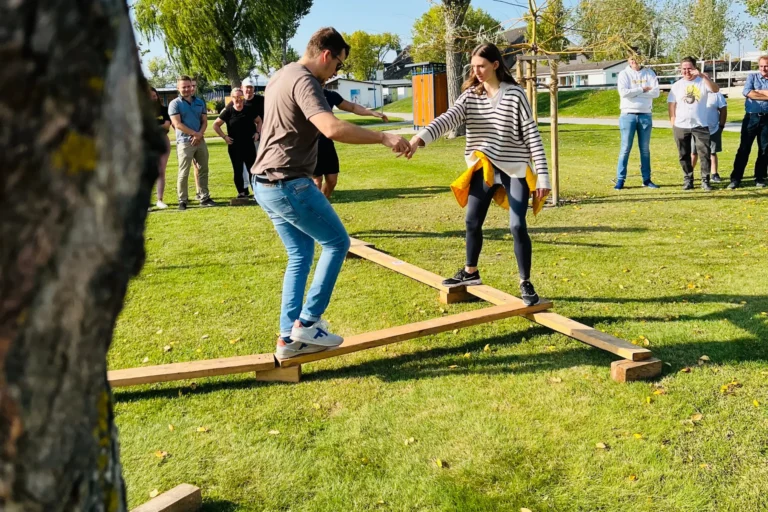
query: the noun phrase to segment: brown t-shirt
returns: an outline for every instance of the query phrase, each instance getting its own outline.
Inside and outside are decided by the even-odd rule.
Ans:
[[[252,168],[252,173],[267,178],[271,181],[305,176],[311,178],[316,165],[318,129],[308,120],[313,116],[325,112],[331,112],[319,82],[306,67],[298,63],[292,63],[283,67],[272,76],[265,90],[265,116],[262,128],[258,158]]]

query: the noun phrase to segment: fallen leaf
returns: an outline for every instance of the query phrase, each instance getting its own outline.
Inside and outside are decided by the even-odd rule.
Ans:
[[[711,467],[710,465],[706,463],[702,463],[701,465],[700,463],[700,468],[705,469],[711,469]]]
[[[520,512],[533,512],[529,509],[524,507],[520,509]]]
[[[172,432],[173,430],[174,432],[175,428],[172,424],[168,424],[168,430]]]
[[[235,338],[237,339],[233,339],[228,342],[231,344],[235,344],[241,340],[241,338]]]
[[[606,450],[608,449],[608,445],[604,444],[606,443],[599,442],[594,446],[598,449],[602,449]]]
[[[691,416],[691,420],[694,422],[698,422],[702,421],[703,417],[703,414],[700,413],[696,413]]]
[[[270,435],[278,435],[281,433],[277,430],[271,430],[267,433]]]
[[[149,362],[149,358],[147,357],[145,357],[142,361],[142,363],[145,363]]]
[[[197,311],[195,312],[194,313],[195,316],[199,315],[199,311]]]
[[[169,345],[167,345],[163,347],[163,351],[166,352],[170,352],[172,349],[173,348]]]
[[[754,407],[758,407],[760,406],[760,402],[759,404],[758,400],[754,399],[752,403],[753,403]]]
[[[455,329],[451,332],[454,334],[458,334],[459,330],[460,329]]]
[[[698,360],[699,365],[702,365],[707,363],[710,362],[710,358],[706,355],[702,355]]]
[[[653,394],[656,395],[662,395],[666,394],[666,390],[662,388],[654,390]]]
[[[560,383],[562,382],[562,378],[558,377],[551,377],[548,379],[550,383]]]
[[[471,358],[471,354],[472,353],[468,352],[466,353],[465,353],[463,357],[468,359]]]
[[[164,330],[160,329],[155,333],[158,335],[162,334],[164,332],[162,331]]]
[[[154,498],[158,496],[159,494],[159,493],[158,489],[155,489],[149,492],[149,496],[150,498]]]
[[[436,459],[435,462],[437,466],[437,467],[441,468],[446,469],[448,468],[448,464],[440,459]]]
[[[169,456],[168,452],[159,450],[154,453],[154,454],[157,458],[164,459]]]
[[[197,432],[199,432],[204,433],[209,431],[209,429],[207,427],[201,426],[197,428]]]
[[[635,433],[634,435],[633,433],[633,437],[636,439],[642,439],[643,437],[643,435],[639,433]]]
[[[637,479],[638,479],[636,475],[632,474],[633,475],[629,475],[628,480],[631,481],[637,481]]]
[[[455,369],[458,368],[458,365],[451,365],[447,368],[451,369]]]
[[[646,402],[647,404],[651,404],[652,402],[652,398],[651,396],[647,396],[646,398]]]
[[[691,373],[691,369],[690,367],[686,367],[682,369],[679,371],[682,373]]]
[[[415,443],[415,440],[412,436],[404,441],[404,444],[407,446],[412,444]]]
[[[189,387],[193,390],[195,390],[197,388],[197,384],[195,382],[191,382]]]
[[[489,344],[486,344],[483,349],[484,352],[491,352],[491,349]]]
[[[740,388],[743,386],[738,381],[734,380],[732,382],[722,385],[720,389],[721,393],[729,395],[735,393],[736,389]]]
[[[314,403],[313,406],[314,409],[319,410],[321,407],[322,406],[318,403]]]

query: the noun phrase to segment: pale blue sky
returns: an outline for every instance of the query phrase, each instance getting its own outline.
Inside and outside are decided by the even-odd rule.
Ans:
[[[370,33],[393,32],[400,36],[404,45],[411,42],[411,29],[415,20],[431,7],[432,2],[428,0],[388,0],[384,1],[364,0],[315,0],[310,13],[303,19],[295,37],[291,41],[291,45],[301,54],[312,33],[320,27],[331,26],[342,32],[352,32],[356,30],[363,30]],[[521,22],[515,25],[523,12],[523,9],[493,0],[472,0],[472,6],[483,9],[502,22],[505,27],[522,26]],[[144,63],[154,56],[165,57],[162,41],[152,41],[148,47],[149,53],[144,59]],[[745,51],[755,50],[752,40],[744,42]],[[727,51],[738,53],[736,41],[727,46]],[[576,0],[565,0],[566,5],[572,5]],[[518,0],[508,0],[513,3],[528,3]]]

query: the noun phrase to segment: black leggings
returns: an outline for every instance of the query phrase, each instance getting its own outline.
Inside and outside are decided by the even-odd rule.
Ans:
[[[243,171],[243,165],[245,165],[249,173],[256,159],[256,152],[254,143],[252,139],[248,139],[242,142],[237,142],[228,146],[228,152],[233,167],[234,181],[238,193],[247,193],[249,184],[244,182]]]
[[[530,276],[532,257],[532,243],[527,230],[526,216],[530,191],[525,178],[512,178],[502,171],[495,170],[496,176],[500,178],[501,184],[488,187],[483,178],[483,172],[475,172],[471,180],[468,202],[466,210],[466,265],[470,267],[476,267],[482,249],[483,241],[482,227],[495,192],[502,185],[506,191],[510,207],[510,229],[514,242],[514,250],[521,279],[528,280]]]

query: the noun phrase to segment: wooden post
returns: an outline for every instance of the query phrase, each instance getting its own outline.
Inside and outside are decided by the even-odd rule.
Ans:
[[[528,98],[529,103],[533,108],[532,80],[533,78],[532,71],[533,67],[536,63],[532,61],[528,61],[526,71],[526,94]]]
[[[550,114],[551,124],[550,128],[551,134],[551,167],[550,171],[552,182],[552,201],[554,206],[558,206],[559,202],[559,137],[558,114],[558,63],[555,58],[550,61]]]
[[[538,61],[534,59],[530,64],[531,68],[531,74],[532,78],[531,83],[531,106],[533,117],[535,122],[538,123],[538,107],[537,84],[537,71]]]
[[[524,89],[525,89],[525,83],[523,69],[525,64],[523,60],[518,59],[517,61],[516,78],[520,87]]]

